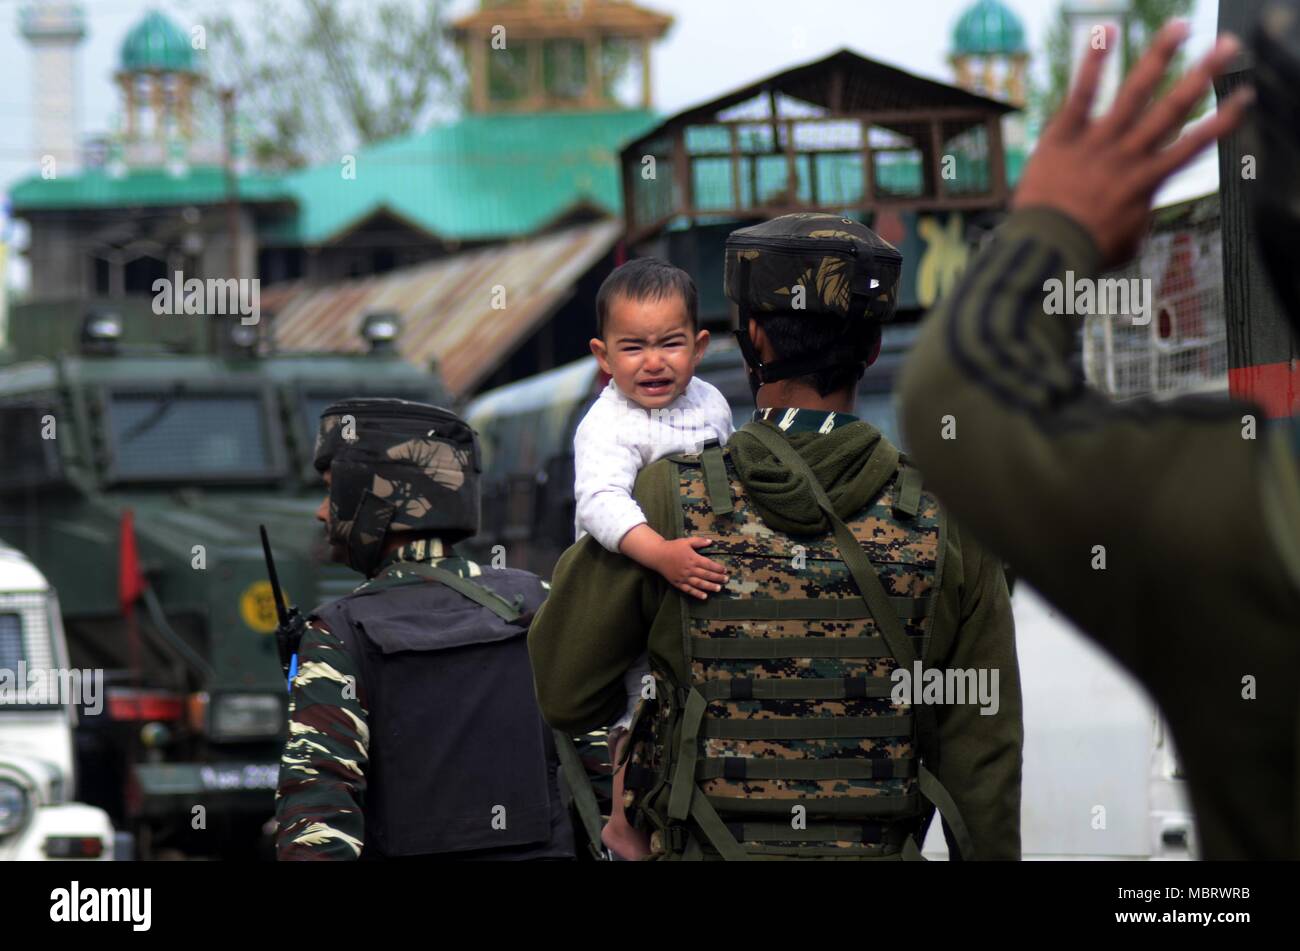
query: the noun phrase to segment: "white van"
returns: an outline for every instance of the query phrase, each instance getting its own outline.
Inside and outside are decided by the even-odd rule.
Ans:
[[[72,678],[57,598],[40,572],[20,552],[0,544],[0,860],[113,860],[116,851],[114,831],[107,814],[101,809],[73,801],[76,783],[73,736],[78,700],[95,690],[93,679],[73,697],[69,685],[82,686],[82,673]],[[130,838],[118,839],[126,847]]]

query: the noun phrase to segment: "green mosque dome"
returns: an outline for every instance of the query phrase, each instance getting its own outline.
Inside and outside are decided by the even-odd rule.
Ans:
[[[137,24],[128,33],[121,47],[120,67],[123,72],[155,71],[176,72],[197,72],[194,53],[188,36],[159,10],[152,10]]]
[[[999,0],[979,0],[958,19],[953,36],[953,52],[957,55],[997,55],[1022,54],[1027,52],[1024,27],[1018,16]]]

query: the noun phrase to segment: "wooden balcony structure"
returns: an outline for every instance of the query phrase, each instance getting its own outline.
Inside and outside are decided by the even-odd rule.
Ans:
[[[766,218],[799,211],[869,212],[883,209],[974,212],[1004,209],[1009,199],[1001,121],[1015,106],[876,62],[845,49],[827,57],[766,78],[670,118],[620,151],[626,234],[631,245],[653,237],[671,223]]]

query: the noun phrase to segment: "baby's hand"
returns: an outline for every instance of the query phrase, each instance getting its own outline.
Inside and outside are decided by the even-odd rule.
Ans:
[[[696,549],[711,545],[710,539],[695,537],[662,542],[656,554],[654,567],[670,584],[688,594],[705,600],[709,593],[720,591],[722,586],[728,579],[725,567],[697,553]]]

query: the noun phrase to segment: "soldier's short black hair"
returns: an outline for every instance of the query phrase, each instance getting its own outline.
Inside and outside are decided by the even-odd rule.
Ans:
[[[800,360],[825,355],[838,346],[843,347],[844,325],[842,319],[829,315],[772,312],[768,313],[752,313],[767,336],[775,353],[775,360]],[[865,363],[856,367],[844,365],[829,367],[792,379],[812,387],[823,397],[857,384],[865,373]],[[881,330],[878,324],[863,321],[857,325],[864,345]]]
[[[604,281],[598,291],[596,299],[597,323],[597,336],[604,340],[606,324],[613,300],[619,296],[634,301],[656,300],[675,295],[681,296],[685,306],[693,335],[698,329],[698,293],[693,280],[687,272],[659,258],[645,257],[631,260],[616,268]]]

